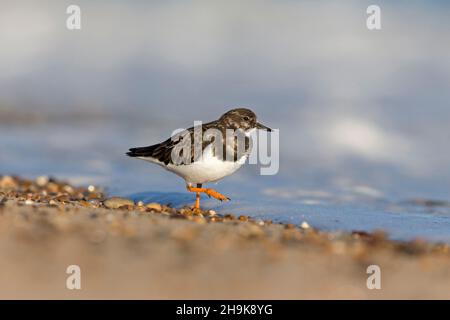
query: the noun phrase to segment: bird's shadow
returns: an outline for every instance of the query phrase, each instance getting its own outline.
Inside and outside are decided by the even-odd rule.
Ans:
[[[148,203],[155,202],[159,203],[173,207],[181,207],[187,205],[191,205],[195,201],[195,197],[191,194],[188,193],[174,192],[146,191],[148,192],[141,192],[132,194],[127,197],[137,202],[141,201],[146,204]]]
[[[136,203],[140,201],[146,204],[153,202],[155,202],[172,207],[176,208],[180,208],[186,206],[192,206],[195,201],[195,194],[191,193],[171,192],[151,191],[129,194],[127,198],[131,199]],[[207,198],[203,194],[202,199],[202,209],[219,209],[222,207],[222,203],[218,203],[216,200]]]

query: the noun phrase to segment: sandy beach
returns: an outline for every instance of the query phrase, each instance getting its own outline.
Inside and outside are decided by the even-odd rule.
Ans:
[[[313,229],[305,224],[301,226],[277,224],[268,221],[256,220],[238,213],[224,215],[213,211],[195,212],[188,208],[175,210],[162,204],[132,203],[129,199],[108,198],[96,187],[79,188],[44,177],[33,180],[4,176],[0,180],[0,299],[7,299],[203,299],[339,299],[450,298],[450,254],[448,245],[428,243],[423,241],[401,242],[390,241],[382,231],[371,234],[357,231],[350,233],[328,233]],[[78,265],[81,270],[81,290],[66,289],[67,268],[71,265]],[[368,265],[379,265],[381,272],[381,289],[368,289],[366,283],[369,276],[366,272]]]

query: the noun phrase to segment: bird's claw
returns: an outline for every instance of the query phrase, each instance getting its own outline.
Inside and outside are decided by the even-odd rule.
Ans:
[[[215,190],[210,188],[209,188],[204,192],[210,197],[212,197],[220,201],[228,201],[231,199],[221,194]]]

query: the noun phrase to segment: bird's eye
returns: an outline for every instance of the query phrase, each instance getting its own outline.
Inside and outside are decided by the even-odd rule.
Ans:
[[[249,117],[245,116],[243,119],[246,121],[250,120],[249,119]]]

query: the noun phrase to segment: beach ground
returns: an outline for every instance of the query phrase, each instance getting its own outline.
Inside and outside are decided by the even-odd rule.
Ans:
[[[245,215],[222,215],[213,211],[193,212],[189,208],[175,209],[156,203],[149,204],[135,203],[125,199],[107,199],[96,187],[80,188],[44,177],[32,180],[3,176],[0,180],[0,299],[317,299],[433,299],[450,298],[450,253],[448,244],[435,244],[422,241],[401,242],[391,241],[382,231],[371,233],[357,232],[348,233],[338,232],[329,233],[313,229],[307,225],[300,226],[276,224],[269,221],[255,220]],[[66,281],[71,275],[66,272],[70,265],[79,265],[81,272],[81,289],[68,289]],[[369,289],[367,267],[377,265],[381,272],[381,289]]]

